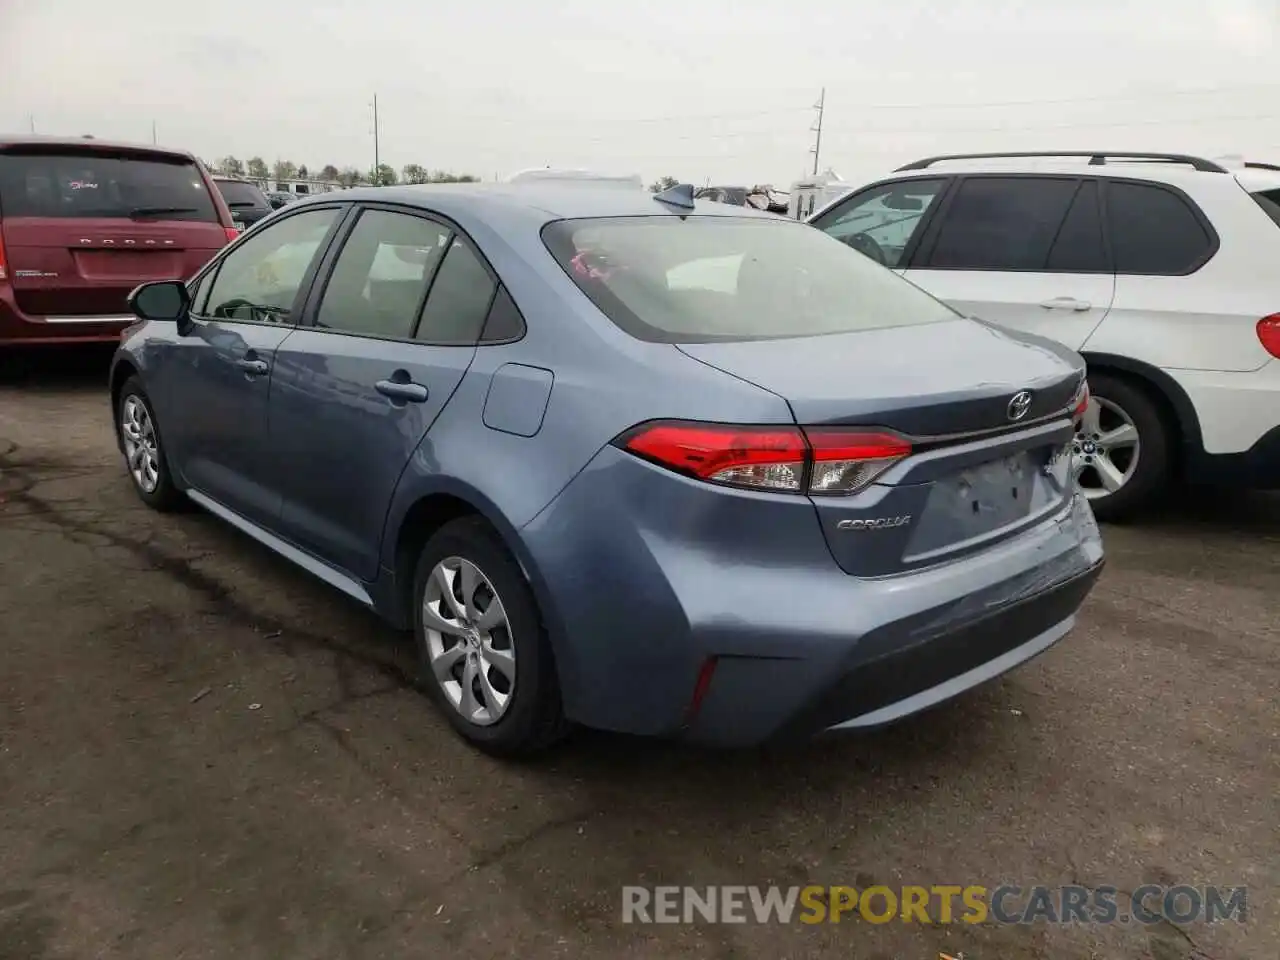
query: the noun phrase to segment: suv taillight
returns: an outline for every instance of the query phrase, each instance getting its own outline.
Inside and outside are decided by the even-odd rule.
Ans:
[[[824,495],[848,495],[866,487],[893,465],[911,453],[911,442],[896,434],[873,428],[766,426],[744,426],[678,421],[661,421],[639,425],[616,438],[615,444],[635,455],[683,475],[722,485],[757,490]]]
[[[2,236],[0,236],[0,281],[4,281],[7,280],[7,263],[4,245]]]
[[[232,227],[226,227],[225,230],[228,244],[233,241],[239,236],[241,232],[238,228]]]
[[[1273,314],[1258,321],[1256,328],[1257,337],[1264,348],[1270,355],[1276,358],[1280,358],[1280,314]]]

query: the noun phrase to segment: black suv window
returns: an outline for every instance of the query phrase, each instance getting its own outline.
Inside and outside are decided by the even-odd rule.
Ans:
[[[215,184],[233,214],[239,209],[255,209],[262,210],[269,209],[269,205],[264,195],[256,185],[245,181],[223,180],[215,180]]]
[[[926,268],[982,270],[1046,270],[1051,249],[1077,192],[1078,180],[1064,178],[1032,177],[974,177],[963,180],[944,213],[944,219],[926,264]]]
[[[1159,275],[1181,275],[1192,272],[1213,253],[1213,239],[1188,203],[1177,194],[1161,186],[1111,180],[1108,184],[1106,204],[1109,231],[1116,272],[1122,274]]]
[[[70,149],[0,153],[0,199],[5,217],[70,218],[115,218],[148,217],[156,219],[218,223],[218,216],[208,186],[192,160],[160,154],[134,156]]]
[[[1048,271],[1083,273],[1110,272],[1103,240],[1097,182],[1090,180],[1081,183],[1072,204],[1052,246],[1047,263]]]

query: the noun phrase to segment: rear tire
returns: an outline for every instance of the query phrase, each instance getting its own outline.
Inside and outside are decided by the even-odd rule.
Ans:
[[[1090,406],[1080,423],[1073,444],[1073,465],[1081,490],[1086,494],[1098,519],[1111,522],[1122,522],[1133,518],[1152,505],[1171,478],[1171,431],[1159,408],[1146,391],[1129,380],[1106,373],[1089,374]],[[1136,443],[1129,442],[1132,433],[1136,433]]]
[[[542,751],[567,735],[553,656],[532,592],[520,568],[492,528],[482,518],[470,516],[446,523],[427,541],[417,563],[413,588],[414,632],[419,655],[422,685],[458,734],[477,748],[503,758],[527,757]]]
[[[116,428],[130,478],[137,494],[147,506],[160,512],[171,512],[182,508],[187,502],[185,495],[175,486],[168,464],[159,426],[149,399],[137,376],[130,376],[125,382],[118,396],[115,413]]]

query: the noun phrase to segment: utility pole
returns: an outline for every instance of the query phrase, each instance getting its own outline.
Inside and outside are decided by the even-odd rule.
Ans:
[[[813,107],[817,112],[815,124],[810,129],[816,133],[815,144],[811,151],[813,155],[813,175],[817,176],[819,168],[819,162],[823,121],[825,105],[825,86],[821,92],[819,100]]]
[[[34,114],[29,114],[29,120],[30,130],[32,134],[36,134],[36,126],[35,121]]]
[[[375,92],[372,103],[373,123],[374,153],[375,151],[374,177],[378,177],[378,172],[380,165],[379,140],[379,127],[377,97]]]
[[[153,145],[157,143],[157,129],[155,119],[152,122],[152,131]]]

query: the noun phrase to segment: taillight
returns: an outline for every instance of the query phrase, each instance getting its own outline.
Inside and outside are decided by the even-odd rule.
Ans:
[[[0,281],[3,281],[7,279],[7,264],[5,251],[2,237],[0,237]]]
[[[232,242],[239,236],[241,231],[235,227],[226,227],[225,230],[228,243]]]
[[[1265,350],[1274,357],[1280,358],[1280,314],[1273,314],[1259,320],[1256,329],[1257,336]]]
[[[911,453],[911,442],[893,433],[868,428],[743,426],[674,421],[646,423],[621,435],[614,443],[636,455],[681,474],[714,483],[749,489],[821,495],[848,495],[866,487],[887,469]]]
[[[1090,401],[1090,393],[1087,380],[1082,380],[1080,385],[1072,401],[1072,416],[1073,420],[1078,420],[1083,416],[1086,411]]]

